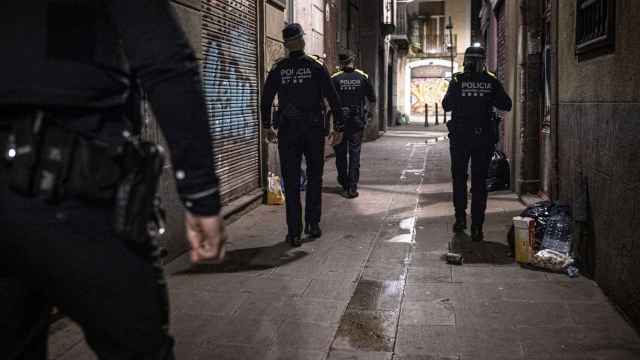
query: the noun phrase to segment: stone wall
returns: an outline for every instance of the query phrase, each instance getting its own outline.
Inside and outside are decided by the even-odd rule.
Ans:
[[[359,51],[360,67],[368,74],[376,93],[379,102],[373,113],[373,117],[366,129],[364,135],[365,140],[371,140],[377,138],[379,133],[381,120],[385,116],[384,112],[381,108],[380,104],[387,100],[380,94],[381,82],[384,82],[384,72],[381,65],[384,59],[381,53],[383,50],[382,37],[380,31],[380,25],[381,13],[380,4],[376,3],[369,3],[369,0],[361,0],[359,3],[359,43]]]
[[[558,83],[558,144],[560,200],[576,205],[578,198],[588,192],[592,235],[582,238],[587,243],[584,247],[594,252],[595,269],[595,279],[603,289],[627,314],[636,324],[640,325],[640,206],[640,158],[638,154],[638,139],[640,135],[640,89],[637,85],[640,80],[640,46],[640,35],[637,31],[637,20],[640,16],[640,2],[633,0],[616,0],[616,17],[615,51],[611,54],[580,62],[575,57],[575,18],[576,0],[557,2],[559,6],[558,23],[559,78]]]

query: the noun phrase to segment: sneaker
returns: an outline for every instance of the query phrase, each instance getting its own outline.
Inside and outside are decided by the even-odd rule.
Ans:
[[[352,189],[350,190],[349,190],[347,195],[349,199],[357,198],[359,195],[358,191]]]
[[[479,242],[484,240],[482,225],[473,224],[471,227],[471,237],[472,241]]]

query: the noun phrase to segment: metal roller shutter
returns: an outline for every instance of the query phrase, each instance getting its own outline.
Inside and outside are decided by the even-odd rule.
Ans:
[[[221,183],[221,193],[223,202],[228,202],[260,186],[258,98],[257,0],[202,0],[202,40],[204,60],[203,67],[203,84],[207,100],[210,130],[215,151],[215,162]]]

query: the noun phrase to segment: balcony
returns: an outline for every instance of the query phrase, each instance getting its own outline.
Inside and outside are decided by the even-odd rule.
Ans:
[[[408,35],[408,19],[406,7],[406,4],[397,4],[396,23],[395,31],[390,35],[390,41],[400,48],[408,49],[410,43]]]
[[[457,34],[452,34],[453,40],[454,41],[450,41],[449,36],[441,34],[437,35],[428,34],[424,36],[422,43],[412,43],[414,50],[418,50],[415,52],[431,56],[449,56],[451,52],[450,47],[453,47],[453,53],[456,54],[457,52],[456,46],[457,42]]]

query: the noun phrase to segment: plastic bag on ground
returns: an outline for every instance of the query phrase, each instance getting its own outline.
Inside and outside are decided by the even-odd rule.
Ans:
[[[268,178],[267,199],[267,205],[280,205],[284,204],[285,199],[284,198],[284,193],[283,193],[279,176],[269,172]]]
[[[554,210],[552,215],[547,222],[542,241],[542,249],[548,249],[553,250],[565,255],[570,255],[572,244],[572,219],[569,213],[569,208],[564,206],[557,206]]]
[[[577,268],[573,267],[574,259],[568,255],[549,249],[544,249],[534,254],[531,260],[531,265],[541,268],[556,272],[560,272],[567,273],[569,276],[574,277],[578,275]]]
[[[505,154],[497,149],[493,154],[489,167],[488,176],[486,180],[487,191],[489,192],[509,189],[510,185],[510,166]]]

